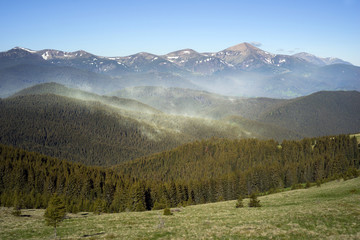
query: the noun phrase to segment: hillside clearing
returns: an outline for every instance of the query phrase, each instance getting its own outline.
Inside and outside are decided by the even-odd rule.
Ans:
[[[247,208],[248,199],[244,200],[244,208],[235,208],[235,201],[230,201],[192,206],[181,208],[171,216],[162,216],[163,211],[132,212],[96,215],[89,213],[68,214],[69,219],[65,219],[58,229],[58,235],[63,239],[268,239],[272,238],[285,239],[360,239],[360,178],[344,181],[335,181],[324,184],[319,187],[290,191],[259,197],[262,208]],[[0,208],[0,239],[51,239],[53,232],[53,228],[45,226],[43,216],[44,210],[22,210],[23,217],[15,217],[11,215],[12,209],[8,208]]]

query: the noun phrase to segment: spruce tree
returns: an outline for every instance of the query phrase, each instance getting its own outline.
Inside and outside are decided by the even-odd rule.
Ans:
[[[236,204],[236,208],[240,208],[244,207],[243,203],[243,199],[241,195],[240,195],[238,199],[237,200]]]
[[[21,214],[22,203],[21,200],[21,196],[18,195],[20,194],[16,191],[14,195],[14,202],[13,204],[14,206],[12,214],[15,216],[20,216]]]
[[[100,198],[97,198],[94,203],[93,208],[93,209],[94,214],[100,215],[100,214],[105,212],[106,210],[106,201]]]
[[[261,201],[257,199],[257,195],[254,193],[252,193],[250,197],[250,201],[248,206],[251,207],[261,207],[260,202]]]
[[[56,194],[54,194],[50,200],[47,207],[44,215],[46,223],[49,226],[53,226],[54,228],[55,240],[56,238],[56,233],[57,227],[64,219],[66,212],[65,204],[63,200]]]

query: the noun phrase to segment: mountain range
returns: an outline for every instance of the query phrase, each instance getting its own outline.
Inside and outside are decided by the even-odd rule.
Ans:
[[[54,82],[100,94],[105,94],[128,87],[146,86],[178,87],[212,92],[224,95],[251,97],[289,98],[307,95],[322,90],[360,90],[360,68],[340,59],[330,58],[322,58],[306,53],[301,53],[293,55],[280,55],[269,53],[247,43],[241,43],[218,52],[206,53],[200,53],[190,49],[185,49],[172,52],[165,55],[158,55],[142,52],[133,55],[122,57],[102,57],[84,51],[68,52],[47,49],[38,51],[17,47],[5,52],[0,52],[0,97],[6,97],[26,87],[45,82]]]

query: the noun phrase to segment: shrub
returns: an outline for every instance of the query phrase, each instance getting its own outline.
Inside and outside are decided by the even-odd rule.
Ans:
[[[319,187],[321,186],[321,181],[319,180],[316,181],[316,186]]]
[[[165,208],[163,214],[164,215],[173,215],[173,214],[170,209],[171,208]]]
[[[293,184],[291,188],[291,190],[302,189],[303,187],[303,185],[298,183],[299,184]]]

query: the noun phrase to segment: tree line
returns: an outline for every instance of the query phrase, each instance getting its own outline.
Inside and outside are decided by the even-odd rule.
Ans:
[[[342,177],[347,178],[357,176],[360,163],[360,154],[356,139],[345,135],[306,139],[299,141],[285,141],[280,144],[273,140],[263,141],[255,139],[234,140],[222,139],[205,140],[183,145],[170,151],[163,152],[109,168],[89,166],[57,159],[40,154],[19,149],[4,145],[0,145],[0,205],[5,206],[19,205],[23,208],[46,208],[52,194],[56,193],[64,200],[67,212],[87,211],[104,212],[141,211],[183,205],[196,204],[236,199],[240,196],[248,196],[254,193],[266,192],[307,182],[325,181]]]

